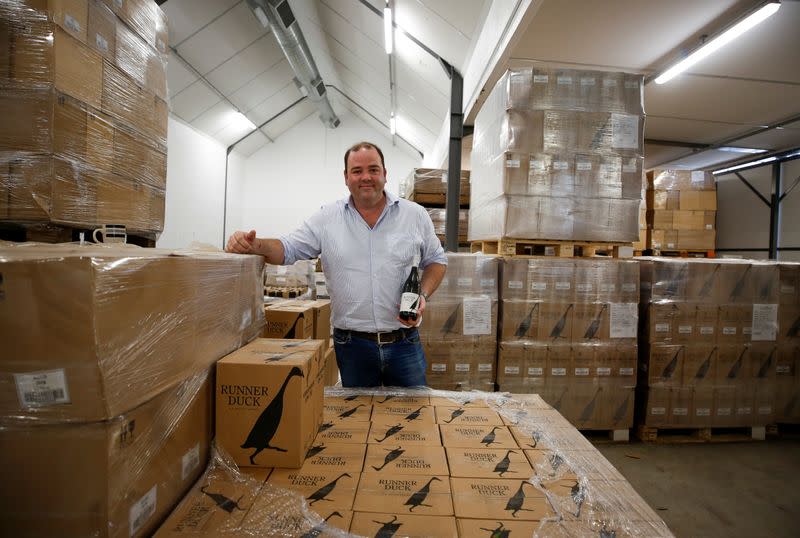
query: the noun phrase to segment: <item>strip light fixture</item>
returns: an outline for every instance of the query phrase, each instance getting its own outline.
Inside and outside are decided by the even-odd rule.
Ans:
[[[778,11],[781,2],[774,1],[767,3],[717,36],[707,42],[688,56],[665,71],[654,80],[658,84],[664,84],[679,74],[710,55],[765,20]]]
[[[393,113],[390,117],[390,133],[393,135],[397,134],[396,133],[396,118],[394,114]]]
[[[388,5],[388,0],[383,12],[384,32],[385,50],[387,54],[392,54],[393,50],[393,37],[392,33],[393,29],[392,12],[391,8]]]

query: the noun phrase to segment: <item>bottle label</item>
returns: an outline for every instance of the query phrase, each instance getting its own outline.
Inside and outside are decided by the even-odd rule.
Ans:
[[[419,294],[408,292],[404,292],[401,297],[400,312],[412,312],[416,313],[419,303]]]

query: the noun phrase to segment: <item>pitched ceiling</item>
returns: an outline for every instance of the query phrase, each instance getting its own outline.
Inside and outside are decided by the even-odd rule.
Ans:
[[[800,146],[800,31],[800,1],[784,0],[777,14],[746,35],[666,85],[647,84],[645,88],[646,130],[646,167],[669,163],[700,167],[739,156],[714,149],[720,145],[780,150]],[[168,76],[172,113],[228,146],[252,131],[252,127],[235,113],[240,110],[253,124],[262,125],[235,148],[249,155],[318,110],[294,85],[292,70],[271,33],[260,24],[245,0],[169,0],[161,6],[169,17],[171,52]],[[759,3],[752,0],[671,0],[667,2],[624,0],[589,2],[583,0],[512,0],[527,11],[524,21],[514,32],[511,46],[500,55],[500,67],[483,87],[488,91],[505,65],[547,64],[653,74],[685,50],[691,50],[705,33],[710,35]],[[449,109],[450,81],[433,53],[464,73],[484,24],[499,24],[488,15],[493,2],[512,2],[508,0],[393,0],[397,27],[395,60],[397,143],[423,153],[434,147]],[[334,110],[349,109],[377,129],[388,130],[391,102],[389,59],[383,49],[382,0],[289,0],[327,88]],[[467,123],[473,121],[476,109],[468,100]]]

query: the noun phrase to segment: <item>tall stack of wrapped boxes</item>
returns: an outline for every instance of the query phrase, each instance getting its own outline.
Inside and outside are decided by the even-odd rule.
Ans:
[[[637,241],[643,158],[643,121],[642,76],[622,73],[534,68],[509,70],[502,76],[482,107],[476,119],[471,163],[472,173],[469,230],[469,240],[494,240],[509,238],[620,242]]]
[[[433,223],[435,233],[444,244],[446,233],[446,208],[427,208],[428,213]],[[466,243],[468,235],[468,229],[469,209],[459,209],[458,225],[457,232],[459,243]]]
[[[648,227],[647,248],[655,250],[715,250],[715,224],[717,204],[715,180],[711,174],[703,171],[669,170],[656,169],[647,173],[647,221]]]
[[[23,244],[0,255],[0,338],[4,343],[0,351],[0,469],[5,485],[0,491],[0,534],[6,536],[149,536],[205,468],[213,435],[213,365],[218,359],[256,337],[264,323],[261,283],[262,260],[258,257],[217,254],[174,255],[168,250]]]
[[[631,260],[590,259],[504,258],[501,285],[501,312],[497,377],[500,390],[515,393],[538,393],[576,427],[588,429],[626,429],[632,427],[636,378],[639,283],[638,265]]]
[[[778,269],[780,275],[778,317],[778,355],[776,367],[775,423],[800,423],[800,374],[798,370],[800,366],[800,264],[794,263],[780,263]]]
[[[449,390],[476,389],[486,391],[494,391],[496,356],[498,307],[498,283],[499,258],[491,256],[448,253],[448,270],[434,297],[427,303],[422,325],[419,330],[427,361],[427,382],[433,388]]]
[[[443,202],[447,192],[448,174],[444,169],[416,168],[401,184],[401,196],[413,199],[423,204],[428,203]],[[462,205],[468,203],[470,198],[470,170],[462,170],[460,178],[460,200]]]
[[[776,373],[797,360],[791,346],[779,347],[779,328],[779,265],[771,262],[725,260],[677,260],[649,258],[641,260],[642,304],[640,375],[641,398],[640,423],[657,428],[758,426],[773,422],[775,415]]]
[[[167,25],[165,15],[153,0],[20,0],[0,4],[0,48],[6,52],[0,59],[0,115],[5,119],[0,126],[0,220],[29,226],[53,223],[73,228],[93,228],[103,224],[123,224],[132,233],[152,238],[163,229],[166,173],[167,96],[166,85]]]

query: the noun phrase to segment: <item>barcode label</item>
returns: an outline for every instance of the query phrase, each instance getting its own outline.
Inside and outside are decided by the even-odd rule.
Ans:
[[[552,368],[551,371],[551,375],[554,376],[566,376],[566,368]]]
[[[791,373],[791,367],[788,365],[777,365],[776,368],[776,373],[782,374],[785,373]]]
[[[600,288],[602,292],[615,292],[616,288],[616,284],[612,284],[600,283]]]
[[[553,164],[553,169],[556,170],[568,170],[569,165],[568,162],[564,161],[554,161]]]
[[[682,334],[692,334],[693,329],[691,325],[680,325],[679,328],[679,333]]]
[[[543,161],[539,160],[535,160],[531,159],[529,162],[529,167],[531,171],[536,171],[541,172],[545,170],[545,165]]]
[[[625,81],[624,85],[626,89],[635,89],[639,87],[639,85],[638,81],[632,80],[627,80],[629,81]]]
[[[508,159],[510,160],[506,160],[506,167],[509,168],[519,168],[520,166],[520,161],[517,159]]]
[[[665,415],[666,408],[662,407],[652,407],[651,410],[651,415]]]
[[[473,283],[473,279],[468,277],[466,278],[458,278],[457,282],[457,286],[460,287],[472,287]]]
[[[534,75],[533,78],[533,83],[538,84],[547,84],[549,80],[549,79],[548,75],[544,75],[538,74],[540,75]]]
[[[592,168],[592,163],[590,162],[577,162],[576,165],[576,169],[579,171],[590,171]]]
[[[702,326],[701,328],[700,326],[700,331],[701,335],[713,335],[714,333],[714,327],[712,326]]]
[[[534,376],[538,377],[543,375],[543,368],[539,367],[529,367],[527,371],[529,376]]]
[[[730,416],[732,411],[731,408],[727,407],[719,407],[721,408],[717,408],[717,415],[720,416]]]
[[[619,369],[619,375],[622,376],[632,376],[634,372],[634,368],[632,367],[625,367]]]
[[[589,374],[589,368],[575,368],[575,376],[588,376]]]
[[[200,464],[200,449],[199,444],[197,444],[187,452],[182,458],[182,481],[186,481],[192,473]]]
[[[144,525],[151,516],[155,513],[157,501],[157,485],[154,485],[144,496],[131,506],[129,513],[129,536],[134,536]]]
[[[794,294],[795,292],[795,286],[782,284],[780,287],[780,293],[783,294]]]
[[[79,22],[75,18],[68,14],[64,14],[64,20],[66,28],[76,33],[81,33],[81,26]]]
[[[637,290],[637,284],[633,283],[626,283],[622,285],[622,291],[628,293],[636,292]],[[612,288],[613,290],[613,286],[612,284]]]
[[[735,336],[737,333],[737,328],[735,327],[723,327],[722,334],[728,336]]]
[[[431,370],[438,373],[445,372],[447,367],[446,363],[432,363],[431,366]]]
[[[696,415],[699,416],[710,416],[711,414],[711,409],[709,408],[697,408],[696,411]]]
[[[655,328],[656,333],[662,333],[669,332],[670,330],[670,324],[666,323],[656,323]]]
[[[576,291],[583,293],[591,292],[593,288],[592,284],[590,283],[583,283],[579,284],[576,284]]]
[[[532,282],[531,285],[531,290],[538,291],[545,291],[547,288],[547,283],[545,282]]]
[[[604,78],[603,81],[603,86],[607,88],[617,86],[617,82],[615,79],[611,78]]]
[[[598,367],[597,370],[597,376],[610,376],[611,374],[611,368],[609,367]]]
[[[687,416],[688,414],[688,408],[678,407],[677,407],[673,409],[672,414],[676,416]]]
[[[566,76],[559,76],[561,77],[557,77],[557,84],[560,85],[571,85],[572,83],[572,77]]]
[[[737,409],[737,415],[751,415],[752,413],[752,408],[750,407],[740,407],[738,408]]]
[[[508,375],[518,375],[519,373],[519,367],[517,366],[505,366],[504,369],[504,373]]]
[[[480,286],[483,288],[494,288],[496,284],[494,279],[481,279],[480,282]]]
[[[595,86],[596,84],[596,79],[593,77],[582,77],[580,80],[581,86]]]
[[[508,288],[511,289],[522,289],[523,285],[522,281],[509,281],[508,284]]]
[[[470,364],[468,363],[456,363],[455,366],[455,371],[458,372],[469,372],[470,370]]]
[[[478,371],[481,372],[491,372],[493,368],[493,364],[491,363],[480,363],[478,366]]]
[[[25,408],[40,407],[49,405],[70,403],[70,397],[64,369],[53,370],[14,375],[20,405]]]
[[[101,35],[96,33],[95,38],[96,47],[104,52],[109,52],[109,50],[108,41]]]
[[[556,290],[561,291],[570,290],[571,286],[570,282],[568,281],[564,281],[562,282],[556,282],[555,286]]]
[[[768,415],[772,413],[772,409],[771,406],[760,406],[758,409],[758,414],[763,415]]]

